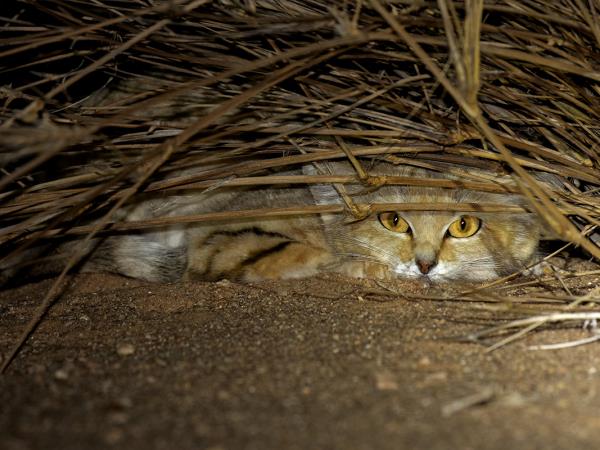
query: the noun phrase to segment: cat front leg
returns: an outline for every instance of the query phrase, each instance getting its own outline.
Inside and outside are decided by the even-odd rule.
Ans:
[[[346,261],[336,266],[332,271],[354,278],[362,278],[388,281],[393,280],[398,278],[388,266],[382,263],[356,260],[358,261]]]

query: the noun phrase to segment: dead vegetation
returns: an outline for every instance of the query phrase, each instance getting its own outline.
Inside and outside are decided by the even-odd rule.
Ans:
[[[575,0],[505,2],[472,0],[406,1],[193,0],[183,1],[49,0],[38,2],[20,0],[5,7],[0,18],[0,171],[0,253],[5,261],[40,242],[72,235],[87,242],[99,233],[158,227],[175,222],[227,220],[236,217],[334,212],[364,217],[386,205],[355,205],[350,198],[338,206],[275,205],[269,210],[227,211],[217,214],[119,223],[114,213],[139,195],[174,195],[185,191],[237,186],[319,183],[360,184],[371,188],[384,184],[443,184],[489,191],[520,191],[528,198],[531,209],[543,217],[560,237],[596,258],[600,257],[593,233],[600,220],[600,57],[600,3]],[[461,181],[369,176],[366,160],[374,158],[460,175]],[[348,158],[356,168],[356,176],[283,176],[280,171],[303,163]],[[28,335],[60,291],[64,276],[85,254],[73,254],[23,337]],[[575,311],[596,302],[594,292],[557,299],[552,305],[567,305],[576,315],[598,313]],[[533,308],[515,326],[524,332],[561,315],[534,317],[540,311]],[[540,174],[551,174],[561,181],[553,189],[536,181]],[[462,296],[480,300],[486,290]],[[480,209],[508,208],[504,205],[476,205]],[[512,302],[510,297],[499,295],[494,302]],[[424,207],[420,205],[394,205],[395,209]]]

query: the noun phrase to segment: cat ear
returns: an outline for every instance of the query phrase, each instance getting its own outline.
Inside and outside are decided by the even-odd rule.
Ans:
[[[310,184],[309,189],[316,205],[322,205],[343,204],[343,200],[333,184],[329,183],[321,184]],[[346,169],[342,163],[333,163],[330,162],[316,165],[310,164],[303,166],[303,175],[337,174],[343,173]],[[340,215],[336,214],[325,213],[321,215],[321,219],[325,225],[330,225],[338,223],[341,217]]]
[[[339,194],[332,184],[328,183],[323,184],[310,184],[309,187],[311,193],[314,200],[317,205],[328,205],[343,202]],[[319,175],[324,173],[320,171],[312,164],[308,164],[303,166],[302,170],[304,175]],[[326,167],[329,165],[323,164],[318,167]],[[331,171],[326,172],[331,174]]]

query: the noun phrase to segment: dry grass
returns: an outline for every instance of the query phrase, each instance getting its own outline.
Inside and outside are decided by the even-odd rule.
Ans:
[[[520,191],[560,237],[598,258],[600,249],[589,237],[600,220],[600,68],[600,4],[578,0],[505,2],[405,1],[196,0],[178,1],[52,0],[40,1],[15,1],[0,13],[0,166],[0,254],[9,256],[53,235],[83,235],[88,241],[98,232],[166,225],[172,221],[224,220],[231,217],[324,212],[315,206],[283,205],[266,210],[239,211],[116,224],[117,208],[141,194],[168,195],[223,186],[277,185],[295,183],[413,184],[457,187],[456,181],[370,176],[362,161],[366,158],[382,158],[435,171],[451,171],[461,176],[460,186],[492,192]],[[355,176],[286,176],[277,172],[305,162],[349,158],[358,172]],[[363,215],[382,209],[383,205],[336,206],[327,211]],[[40,309],[39,318],[58,293],[61,279],[85,255],[75,254]],[[560,177],[562,188],[553,190],[537,182],[533,174],[546,173]]]

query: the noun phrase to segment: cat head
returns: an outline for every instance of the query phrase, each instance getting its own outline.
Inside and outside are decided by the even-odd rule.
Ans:
[[[358,221],[352,221],[332,215],[323,216],[331,246],[341,257],[384,265],[386,269],[401,278],[421,278],[436,282],[454,280],[484,281],[509,274],[524,267],[535,258],[543,227],[535,214],[525,212],[519,213],[462,212],[454,211],[399,211],[389,210]],[[499,194],[467,190],[424,187],[384,186],[371,192],[366,192],[363,186],[345,184],[344,188],[355,203],[470,203],[474,204],[485,203],[524,205],[523,199],[515,194]],[[387,163],[380,163],[368,169],[371,175],[394,175],[442,178],[451,177],[412,168],[395,166]],[[310,189],[316,202],[320,204],[342,203],[340,195],[332,185],[316,185]],[[336,174],[355,173],[347,163],[328,163],[326,170]],[[314,169],[304,169],[309,173],[315,173]]]

